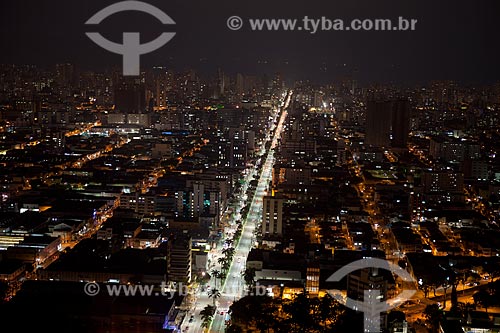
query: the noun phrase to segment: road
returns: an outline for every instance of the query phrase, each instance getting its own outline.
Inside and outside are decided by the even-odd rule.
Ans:
[[[229,271],[227,280],[222,289],[222,297],[220,298],[217,313],[214,319],[210,332],[224,332],[225,321],[229,307],[235,300],[240,298],[244,293],[244,281],[241,274],[245,268],[245,261],[253,245],[254,233],[262,214],[262,199],[267,193],[266,189],[272,178],[272,171],[274,163],[274,149],[283,129],[283,124],[286,117],[286,113],[284,110],[276,130],[272,143],[270,152],[264,164],[254,198],[251,204],[247,221],[244,227],[241,239],[236,248],[235,257],[236,261],[234,261]]]
[[[433,296],[432,290],[430,293],[429,298],[425,298],[422,291],[418,290],[416,294],[412,298],[411,304],[401,307],[400,310],[405,312],[408,321],[412,322],[418,319],[424,320],[425,318],[423,312],[426,306],[430,304],[438,304],[441,308],[444,304],[444,291],[441,287],[437,289],[436,296]],[[488,284],[491,281],[482,279],[477,286],[464,287],[461,283],[457,289],[457,300],[461,303],[474,303],[473,296],[475,293]],[[448,288],[446,295],[446,310],[449,311],[452,305],[451,298],[451,288]],[[493,311],[500,311],[500,309],[493,309]],[[485,309],[477,307],[480,311]],[[491,311],[489,307],[487,311]]]
[[[232,303],[243,296],[245,292],[245,285],[244,280],[241,274],[244,271],[246,259],[252,247],[255,238],[254,234],[262,213],[262,198],[267,194],[266,190],[272,177],[272,170],[274,162],[274,149],[283,130],[284,121],[286,118],[286,109],[291,98],[291,93],[290,93],[282,109],[283,109],[271,143],[271,148],[266,160],[263,165],[262,170],[255,193],[250,206],[248,217],[244,222],[244,226],[240,240],[236,245],[234,258],[222,287],[218,284],[217,289],[221,290],[221,297],[216,301],[217,310],[208,332],[224,332],[225,328],[225,322],[228,318],[227,312]],[[197,295],[194,310],[189,313],[186,320],[188,322],[183,324],[181,332],[198,333],[203,332],[200,311],[207,305],[212,305],[214,301],[208,298],[207,292],[203,292],[199,289]],[[208,284],[214,286],[216,282],[212,279]],[[189,324],[189,319],[192,314],[194,319]]]

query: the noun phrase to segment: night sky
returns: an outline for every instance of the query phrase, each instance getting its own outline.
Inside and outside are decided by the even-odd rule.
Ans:
[[[214,73],[219,66],[229,73],[241,72],[257,74],[281,71],[287,78],[298,78],[324,82],[351,76],[363,82],[418,83],[436,79],[453,79],[468,83],[486,83],[499,81],[500,67],[499,54],[500,2],[491,0],[401,0],[397,1],[377,0],[322,0],[295,1],[269,0],[240,1],[146,0],[161,9],[176,21],[176,26],[166,27],[149,15],[138,12],[124,12],[108,17],[98,28],[90,28],[83,23],[100,9],[119,1],[99,0],[80,1],[72,0],[0,0],[0,63],[50,65],[61,62],[73,62],[81,68],[100,70],[107,67],[121,66],[121,56],[103,50],[84,35],[85,31],[97,31],[109,39],[121,43],[122,31],[139,31],[143,42],[150,41],[164,31],[178,32],[173,40],[156,52],[140,57],[144,66],[163,65],[179,70],[193,68],[203,73]],[[322,32],[312,35],[307,32],[251,32],[248,26],[239,31],[230,31],[226,26],[226,20],[231,14],[247,18],[301,18],[306,15],[317,18],[323,16],[348,20],[355,18],[396,18],[400,16],[419,19],[416,32]]]

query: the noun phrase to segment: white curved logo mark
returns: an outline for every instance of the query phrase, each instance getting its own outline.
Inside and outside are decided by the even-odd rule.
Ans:
[[[397,297],[390,300],[391,304],[387,301],[383,301],[383,295],[380,294],[380,290],[365,290],[363,301],[354,300],[350,298],[344,299],[339,290],[332,290],[328,292],[335,299],[349,308],[364,313],[364,332],[381,332],[380,321],[380,314],[398,306],[413,296],[417,290],[403,290]],[[388,270],[406,282],[415,283],[415,281],[407,271],[396,265],[386,260],[374,258],[366,258],[354,262],[341,268],[328,278],[326,282],[337,282],[352,272],[357,270],[369,268],[378,268]]]
[[[140,44],[140,32],[123,32],[123,44],[118,44],[106,39],[100,34],[96,32],[87,32],[86,35],[94,42],[98,45],[107,50],[114,53],[123,55],[123,75],[128,76],[138,76],[140,73],[140,56],[157,50],[168,42],[175,36],[175,32],[164,32],[156,39],[150,42],[144,44]],[[90,18],[85,24],[92,24],[96,25],[101,23],[107,17],[120,12],[127,11],[139,11],[147,13],[155,17],[163,24],[175,24],[172,18],[156,7],[144,2],[136,1],[124,1],[109,6],[103,9]]]

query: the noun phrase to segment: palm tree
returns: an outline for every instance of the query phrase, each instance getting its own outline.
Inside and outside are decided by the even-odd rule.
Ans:
[[[213,299],[213,306],[215,307],[216,298],[217,299],[221,297],[221,294],[219,290],[215,288],[212,288],[208,293],[208,297]]]
[[[225,275],[226,273],[227,275],[227,271],[228,272],[231,265],[232,264],[228,261],[225,261],[222,265],[222,269]]]
[[[222,275],[221,272],[221,271],[214,269],[211,272],[212,275],[215,279],[215,287],[217,287],[217,279],[220,279]]]
[[[254,285],[255,281],[255,268],[246,268],[242,273],[244,280],[248,287],[250,287]]]
[[[212,305],[207,305],[200,313],[202,321],[202,327],[204,328],[208,328],[215,312],[215,307],[211,306]]]
[[[241,235],[242,231],[241,226],[240,224],[234,234],[234,238],[236,239],[239,239]]]
[[[228,247],[224,249],[220,252],[226,256],[226,258],[230,258],[234,255],[235,251],[236,250],[232,247]]]
[[[221,258],[218,258],[217,262],[222,266],[224,266],[224,262],[225,263],[228,261],[227,258],[223,257],[219,257]]]

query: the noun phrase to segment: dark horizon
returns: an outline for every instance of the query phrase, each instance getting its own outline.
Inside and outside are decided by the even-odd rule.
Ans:
[[[412,1],[345,1],[324,4],[317,1],[310,1],[306,4],[256,1],[251,4],[235,4],[228,1],[220,1],[216,4],[196,1],[163,1],[153,0],[148,2],[156,6],[172,17],[178,23],[171,29],[178,33],[171,42],[154,52],[141,57],[142,67],[164,66],[177,70],[192,68],[203,74],[214,73],[219,67],[230,73],[258,74],[280,72],[291,80],[303,79],[321,83],[334,81],[344,77],[352,77],[362,83],[390,83],[407,85],[422,84],[436,80],[452,80],[467,84],[484,84],[497,82],[500,66],[496,58],[500,48],[496,42],[498,4],[485,1]],[[122,57],[102,49],[84,36],[89,27],[83,24],[97,11],[117,1],[102,1],[70,2],[59,0],[38,2],[6,0],[0,4],[0,27],[3,50],[0,54],[0,63],[31,64],[44,66],[67,62],[73,63],[81,68],[95,70],[120,66]],[[239,31],[230,31],[226,26],[226,19],[232,15],[238,15],[244,18],[301,18],[305,16],[349,19],[358,18],[395,18],[399,16],[418,19],[417,30],[400,32],[364,31],[324,31],[313,34],[295,31],[255,32],[246,27]],[[126,12],[109,16],[96,30],[111,40],[119,42],[123,31],[140,31],[142,41],[152,40],[165,29],[159,22],[143,13]]]

